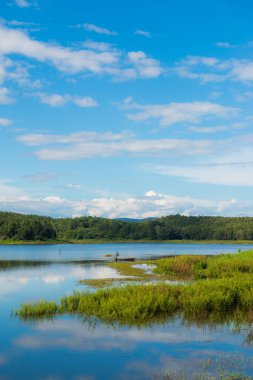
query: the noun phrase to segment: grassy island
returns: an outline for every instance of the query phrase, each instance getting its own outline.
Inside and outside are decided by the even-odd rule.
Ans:
[[[152,274],[141,276],[139,268],[131,268],[135,263],[120,263],[114,264],[122,274],[127,273],[133,275],[133,282],[138,278],[145,279],[145,283],[117,287],[113,286],[93,292],[89,291],[78,292],[62,298],[59,303],[52,301],[48,302],[44,300],[34,304],[22,304],[15,314],[23,319],[31,319],[45,317],[50,317],[67,313],[73,313],[89,317],[94,316],[104,321],[125,324],[140,324],[150,322],[155,319],[165,319],[179,313],[186,319],[206,320],[210,321],[221,320],[241,320],[253,323],[253,250],[232,255],[204,256],[181,256],[156,260],[147,262],[156,266]],[[167,280],[183,280],[183,283],[177,282],[175,284],[167,283]],[[112,278],[108,286],[113,285]]]

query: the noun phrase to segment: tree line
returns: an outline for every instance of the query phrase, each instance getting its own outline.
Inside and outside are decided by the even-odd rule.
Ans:
[[[212,240],[253,240],[253,218],[249,217],[234,217],[188,216],[174,215],[163,217],[156,219],[150,219],[137,222],[86,216],[75,218],[55,218],[33,215],[28,215],[6,212],[0,212],[0,240],[7,240],[41,241],[54,240],[62,241],[90,239],[123,240]]]

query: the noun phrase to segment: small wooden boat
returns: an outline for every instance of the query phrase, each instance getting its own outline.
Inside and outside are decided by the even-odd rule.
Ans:
[[[135,261],[135,258],[131,258],[133,257],[129,258],[117,258],[117,260],[115,259],[116,262],[131,262]]]

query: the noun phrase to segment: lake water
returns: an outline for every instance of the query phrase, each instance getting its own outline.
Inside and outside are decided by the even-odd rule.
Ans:
[[[34,323],[24,322],[15,317],[11,317],[11,310],[16,309],[21,303],[36,301],[40,299],[58,299],[63,295],[71,294],[75,289],[82,290],[86,287],[77,283],[80,279],[113,277],[118,275],[114,270],[105,266],[103,262],[105,254],[119,252],[122,257],[151,257],[156,255],[183,254],[181,253],[215,254],[223,252],[234,252],[251,248],[251,246],[227,245],[177,244],[106,244],[102,245],[24,246],[0,246],[0,260],[19,260],[19,265],[0,270],[0,380],[22,379],[55,380],[72,379],[76,380],[115,379],[123,380],[132,379],[163,379],[162,375],[180,371],[187,374],[186,379],[191,379],[191,371],[200,373],[207,364],[211,372],[218,366],[250,375],[253,373],[253,347],[251,342],[253,334],[250,326],[244,326],[239,333],[233,325],[210,327],[206,326],[188,325],[178,317],[163,324],[155,324],[148,327],[137,328],[117,327],[107,326],[97,321],[87,321],[74,317],[65,316],[50,320]],[[92,260],[101,260],[101,262],[92,262]]]

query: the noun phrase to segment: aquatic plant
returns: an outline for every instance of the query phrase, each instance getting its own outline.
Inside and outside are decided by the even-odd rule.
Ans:
[[[164,274],[191,276],[198,279],[184,284],[171,285],[161,281],[157,283],[130,285],[101,289],[95,292],[78,292],[62,298],[59,303],[42,301],[36,304],[23,304],[15,313],[22,318],[30,318],[67,313],[76,313],[80,315],[93,316],[105,321],[114,321],[122,323],[140,323],[157,318],[165,318],[179,313],[183,314],[184,318],[202,320],[226,319],[227,317],[241,319],[252,322],[253,310],[253,251],[232,255],[221,255],[216,257],[194,256],[184,256],[159,260],[156,261],[157,267],[156,271]],[[129,271],[129,263],[122,266]]]

